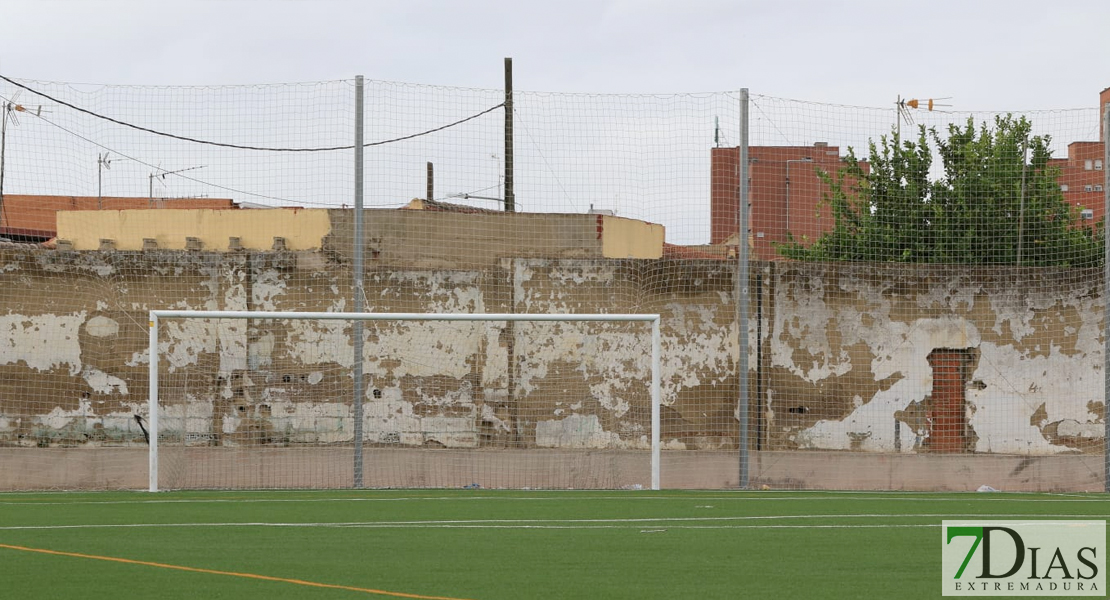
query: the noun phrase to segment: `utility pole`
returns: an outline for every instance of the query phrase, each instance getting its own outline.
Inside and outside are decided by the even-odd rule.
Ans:
[[[513,150],[513,98],[512,75],[512,58],[508,57],[504,59],[505,69],[505,101],[504,111],[505,115],[504,134],[504,171],[505,183],[504,206],[505,212],[515,212],[514,169],[513,161],[514,157]]]
[[[429,202],[433,201],[434,195],[434,166],[432,162],[426,162],[426,200]]]

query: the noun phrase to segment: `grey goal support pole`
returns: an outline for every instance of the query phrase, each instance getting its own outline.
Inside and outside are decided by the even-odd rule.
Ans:
[[[355,89],[354,182],[354,208],[352,278],[353,310],[361,313],[364,309],[364,247],[365,243],[364,222],[364,79],[360,74],[356,79]],[[353,360],[353,405],[354,411],[353,488],[362,488],[364,471],[363,452],[364,433],[363,428],[363,401],[364,389],[363,356],[364,346],[362,321],[355,321],[352,328]]]
[[[1104,339],[1104,407],[1110,406],[1110,103],[1106,103],[1102,108],[1102,140],[1104,148],[1103,170],[1104,182],[1103,186],[1104,198],[1104,264],[1102,293],[1104,305],[1103,335]],[[1110,410],[1104,410],[1104,491],[1110,492]]]
[[[148,356],[149,368],[148,425],[149,429],[148,454],[149,491],[158,492],[158,440],[159,436],[158,407],[158,378],[159,356],[157,349],[159,326],[158,315],[152,311],[149,317],[149,327]]]
[[[468,314],[390,313],[234,311],[166,310],[151,310],[150,315],[149,346],[149,410],[150,414],[149,491],[158,492],[158,366],[159,362],[158,343],[159,320],[164,319],[195,318],[216,319],[342,320],[355,322],[392,320],[397,321],[456,321],[473,322],[477,321],[584,322],[651,322],[651,489],[660,490],[661,434],[661,318],[659,314],[523,314],[487,313]]]
[[[748,333],[749,325],[750,268],[749,257],[749,167],[748,153],[749,131],[749,91],[744,87],[740,93],[740,129],[738,174],[739,194],[737,244],[738,248],[737,255],[738,259],[736,288],[738,344],[738,378],[739,388],[738,409],[739,431],[739,465],[738,480],[740,489],[747,489],[750,483],[749,456],[749,341]]]

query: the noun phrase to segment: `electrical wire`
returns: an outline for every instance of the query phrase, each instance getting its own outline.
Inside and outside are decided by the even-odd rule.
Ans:
[[[87,115],[129,128],[160,136],[183,141],[213,146],[244,150],[279,152],[319,152],[354,149],[354,145],[308,148],[283,148],[252,146],[203,140],[164,132],[133,124],[100,114],[53,97],[45,93],[29,87],[5,76],[0,75],[1,79],[17,87],[47,99],[55,103]],[[373,142],[365,143],[362,147],[370,147],[389,144],[424,136],[444,130],[467,122],[504,107],[504,103],[500,103],[487,109],[454,122],[421,132],[395,138]]]

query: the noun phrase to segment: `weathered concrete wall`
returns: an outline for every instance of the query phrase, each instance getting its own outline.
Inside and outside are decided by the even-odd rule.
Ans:
[[[238,237],[242,248],[269,249],[273,247],[275,236],[283,237],[288,250],[319,250],[322,241],[331,230],[327,210],[289,209],[228,209],[88,210],[78,211],[60,210],[56,213],[58,238],[71,241],[74,250],[98,250],[101,239],[112,239],[117,250],[143,250],[145,239],[154,239],[159,249],[185,250],[188,237],[197,238],[206,250],[227,251],[230,237]]]
[[[0,442],[18,446],[124,445],[143,442],[134,414],[147,414],[147,310],[152,307],[241,310],[349,310],[349,267],[316,252],[47,252],[11,249],[3,258],[7,329],[0,370],[12,384],[0,398]],[[649,330],[646,324],[500,323],[434,325],[423,323],[366,324],[364,369],[367,379],[365,429],[371,442],[458,447],[647,447],[649,436]],[[664,351],[670,355],[663,373],[668,408],[664,428],[671,448],[717,447],[735,445],[733,363],[731,273],[725,265],[670,262],[543,259],[503,259],[497,267],[483,271],[374,268],[367,273],[367,309],[376,312],[662,312],[665,316]],[[352,346],[346,324],[331,322],[215,322],[166,320],[159,350],[164,366],[160,389],[164,430],[185,435],[190,442],[225,445],[351,442]],[[720,417],[724,422],[708,428],[701,423]]]
[[[771,314],[765,318],[770,334],[763,347],[766,388],[763,403],[769,449],[820,449],[915,452],[928,451],[935,379],[927,357],[938,348],[965,351],[969,362],[965,378],[967,431],[963,432],[968,452],[1046,455],[1073,452],[1101,452],[1105,413],[1101,370],[1103,365],[1101,275],[1093,271],[1002,268],[976,270],[938,266],[800,264],[775,262],[770,290]]]
[[[367,264],[382,267],[432,269],[486,269],[497,266],[503,258],[658,259],[663,253],[664,230],[661,225],[617,217],[588,214],[462,213],[414,210],[375,210],[365,212],[366,250]],[[353,211],[333,210],[328,212],[332,222],[331,233],[325,242],[325,248],[346,260],[352,256]]]
[[[913,455],[935,454],[936,381],[929,357],[937,349],[966,352],[963,387],[966,427],[956,439],[966,453],[1031,456],[1102,453],[1105,412],[1102,394],[1102,307],[1100,274],[1076,271],[778,263],[753,264],[750,342],[752,446],[769,459],[753,468],[753,478],[789,487],[836,486],[828,452]],[[137,415],[147,415],[147,311],[152,308],[307,311],[350,310],[350,264],[341,247],[325,245],[320,251],[248,252],[64,252],[0,248],[0,443],[24,458],[37,450],[144,447]],[[445,329],[422,323],[367,324],[363,368],[366,375],[364,431],[374,447],[487,452],[506,448],[644,450],[649,442],[648,337],[642,325],[551,323],[454,323]],[[626,260],[568,256],[506,256],[493,252],[420,253],[411,222],[378,225],[395,235],[366,266],[366,309],[375,312],[659,313],[663,315],[663,444],[674,452],[734,453],[738,442],[734,265],[724,261]],[[346,325],[332,322],[207,322],[166,320],[161,343],[163,428],[193,444],[245,449],[352,443],[352,346]],[[724,483],[736,472],[727,459],[719,465]],[[934,467],[899,461],[930,478]],[[123,481],[105,472],[97,481]]]
[[[634,259],[661,259],[665,234],[663,225],[626,218],[594,214],[470,213],[415,210],[367,209],[364,213],[367,258],[380,264],[451,268],[471,268],[489,265],[504,257],[550,257]],[[351,257],[354,211],[338,209],[285,209],[99,210],[57,210],[57,238],[71,242],[73,250],[98,250],[103,239],[113,240],[115,250],[144,250],[144,240],[153,239],[159,249],[186,250],[188,237],[198,239],[203,250],[229,251],[229,238],[238,238],[240,248],[250,250],[274,250],[274,237],[283,237],[286,250],[316,250],[324,247],[345,257]]]

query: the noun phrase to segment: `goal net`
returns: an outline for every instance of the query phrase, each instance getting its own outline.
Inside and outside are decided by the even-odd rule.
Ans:
[[[659,489],[660,347],[659,315],[444,314],[167,311],[151,311],[149,439],[150,491],[186,488],[405,488],[422,487]]]

